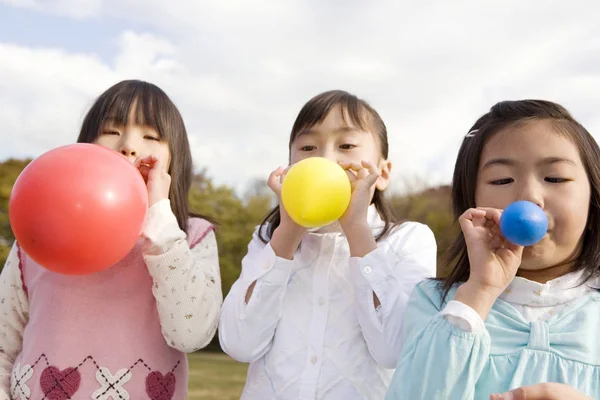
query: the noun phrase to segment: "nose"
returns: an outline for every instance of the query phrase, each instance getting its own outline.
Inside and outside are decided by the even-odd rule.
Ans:
[[[131,156],[134,157],[136,156],[136,152],[135,150],[131,150],[126,148],[121,148],[120,153],[121,151],[121,154],[127,157]]]
[[[531,202],[539,206],[540,208],[544,209],[544,198],[542,185],[537,182],[529,181],[530,182],[525,182],[521,188],[521,192],[518,200],[526,200]]]
[[[338,162],[342,160],[339,160],[339,154],[333,149],[329,148],[325,148],[320,152],[319,156],[327,159],[331,161]]]
[[[128,158],[133,158],[137,157],[138,153],[136,150],[136,147],[132,140],[126,136],[125,136],[121,142],[118,151],[124,156]]]

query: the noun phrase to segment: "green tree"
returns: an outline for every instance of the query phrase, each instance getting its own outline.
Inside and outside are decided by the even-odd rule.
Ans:
[[[226,186],[215,186],[204,171],[195,176],[190,196],[190,205],[193,210],[212,219],[216,224],[216,233],[219,250],[219,256],[223,290],[224,294],[228,293],[229,289],[238,277],[240,272],[241,261],[247,250],[248,245],[255,227],[264,217],[268,211],[272,201],[271,197],[263,193],[256,193],[246,199],[242,199],[236,195],[233,189]]]
[[[1,270],[8,255],[13,242],[14,242],[14,236],[10,226],[8,210],[9,199],[12,188],[17,178],[21,172],[28,164],[32,160],[26,160],[8,159],[0,164],[0,270]]]
[[[392,208],[397,216],[402,219],[416,221],[428,225],[435,235],[438,248],[438,256],[437,273],[438,277],[444,276],[448,273],[448,269],[444,262],[444,255],[456,233],[456,228],[454,224],[450,206],[450,198],[451,190],[450,186],[442,186],[434,188],[430,188],[414,193],[403,195],[395,195],[391,197]]]

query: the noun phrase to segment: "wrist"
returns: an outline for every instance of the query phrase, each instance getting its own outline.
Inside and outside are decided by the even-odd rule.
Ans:
[[[149,196],[148,207],[151,207],[156,204],[160,202],[165,200],[169,200],[168,195],[166,196],[162,196],[162,195],[160,196]]]
[[[377,244],[373,235],[371,227],[367,223],[344,227],[343,227],[350,250],[350,255],[353,257],[363,257],[365,256],[377,248]]]
[[[458,288],[454,299],[470,307],[477,312],[484,322],[490,310],[500,294],[495,288],[486,287],[477,283],[471,281],[467,281]]]
[[[300,244],[304,235],[304,229],[296,229],[285,225],[281,225],[276,228],[270,241],[271,246],[276,256],[290,260],[292,260],[296,250]]]

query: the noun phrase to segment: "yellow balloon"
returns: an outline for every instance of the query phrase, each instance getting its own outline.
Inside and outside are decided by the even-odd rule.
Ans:
[[[292,166],[286,175],[282,184],[282,199],[283,205],[293,221],[306,228],[315,228],[327,225],[339,219],[345,212],[350,202],[351,194],[351,186],[348,176],[341,166],[334,162],[322,157],[312,157],[303,160]]]

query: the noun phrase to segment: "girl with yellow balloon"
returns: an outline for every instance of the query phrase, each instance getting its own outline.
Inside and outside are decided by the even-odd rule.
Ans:
[[[219,330],[221,347],[233,358],[250,364],[243,398],[248,399],[284,398],[383,399],[391,376],[384,369],[395,368],[401,348],[400,330],[409,295],[420,280],[436,276],[436,243],[432,232],[427,226],[413,222],[397,223],[383,194],[389,183],[391,169],[386,127],[379,115],[367,102],[343,91],[330,91],[318,95],[307,102],[301,110],[293,126],[290,138],[290,167],[275,169],[268,179],[269,186],[279,197],[281,206],[274,209],[256,230],[242,262],[242,272],[224,301]]]

